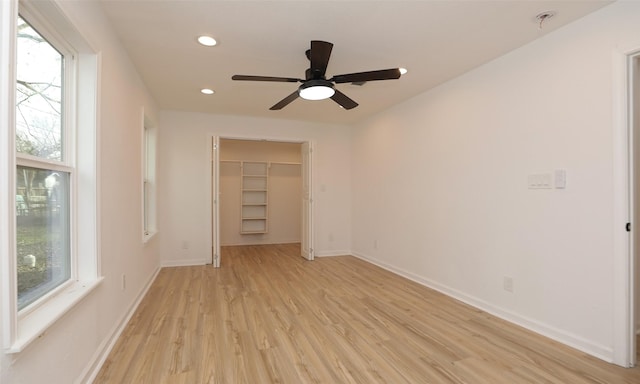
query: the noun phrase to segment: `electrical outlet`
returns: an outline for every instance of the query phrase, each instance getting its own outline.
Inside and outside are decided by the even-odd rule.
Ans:
[[[503,279],[503,287],[505,291],[509,292],[513,292],[514,287],[513,282],[513,278],[505,276]]]
[[[186,250],[189,249],[189,242],[185,240],[183,240],[182,243],[182,249]]]
[[[121,279],[121,289],[124,291],[126,288],[126,275],[124,274],[122,274]]]
[[[374,249],[378,249],[378,241],[379,240],[375,239],[373,245]]]

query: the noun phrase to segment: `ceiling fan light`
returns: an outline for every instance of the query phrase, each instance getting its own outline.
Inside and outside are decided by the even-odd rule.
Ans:
[[[324,80],[310,80],[302,85],[299,89],[299,96],[304,99],[309,100],[321,100],[326,99],[331,97],[335,94],[335,90],[332,83],[328,81]]]
[[[315,86],[302,89],[299,92],[300,97],[307,100],[321,100],[329,98],[335,94],[335,90],[333,88],[325,86]]]

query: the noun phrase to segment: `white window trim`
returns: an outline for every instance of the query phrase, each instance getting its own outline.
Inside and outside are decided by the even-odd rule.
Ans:
[[[99,206],[98,163],[99,155],[96,140],[98,132],[99,112],[98,108],[100,57],[83,38],[56,3],[49,1],[25,1],[19,3],[15,1],[0,1],[0,76],[0,123],[0,154],[0,179],[8,181],[0,191],[0,205],[6,209],[0,216],[0,277],[2,288],[0,307],[3,320],[2,339],[5,353],[16,353],[23,350],[99,285],[103,279],[100,275],[98,223]],[[75,133],[73,141],[68,143],[76,150],[73,158],[67,160],[73,165],[77,158],[83,160],[75,164],[76,177],[72,181],[72,205],[71,210],[73,238],[72,243],[72,278],[20,312],[17,309],[17,288],[15,226],[15,171],[18,161],[15,151],[16,20],[18,16],[18,4],[21,12],[29,15],[29,22],[50,34],[80,51],[74,59],[80,64],[74,78],[81,78],[82,86],[76,89],[77,94],[69,112],[84,129]],[[33,159],[20,155],[20,163],[30,163]],[[83,194],[75,193],[79,188]]]
[[[15,113],[15,75],[13,70],[16,56],[16,40],[15,36],[17,17],[17,4],[12,1],[0,1],[0,51],[0,104],[0,133],[4,132],[6,134],[0,134],[0,180],[7,181],[0,184],[5,186],[0,189],[0,198],[3,209],[0,218],[0,268],[2,284],[0,302],[2,306],[3,325],[2,334],[5,348],[10,347],[17,332],[17,321],[13,321],[14,316],[10,314],[17,311],[17,297],[11,297],[15,290],[10,289],[10,285],[15,285],[15,272],[16,264],[13,257],[15,246],[15,225],[10,224],[13,217],[13,207],[15,207],[15,184],[11,179],[12,171],[15,166],[15,139],[7,132],[13,132]]]

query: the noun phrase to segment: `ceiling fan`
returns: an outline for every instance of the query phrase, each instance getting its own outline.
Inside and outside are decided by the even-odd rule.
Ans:
[[[346,110],[355,108],[359,104],[335,88],[335,84],[352,83],[360,85],[369,81],[397,79],[402,75],[399,68],[336,75],[327,80],[325,74],[333,46],[330,42],[312,40],[310,49],[306,51],[306,55],[310,62],[310,66],[305,73],[305,79],[281,77],[276,77],[245,75],[233,75],[232,80],[278,82],[298,82],[302,83],[297,90],[271,107],[270,110],[279,110],[286,106],[299,97],[309,100],[319,100],[330,98]]]

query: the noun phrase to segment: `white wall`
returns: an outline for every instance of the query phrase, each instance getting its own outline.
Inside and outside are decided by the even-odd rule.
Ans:
[[[587,17],[362,123],[352,131],[352,248],[355,253],[478,306],[611,361],[614,341],[613,320],[614,283],[613,192],[614,81],[618,75],[613,58],[621,49],[640,48],[640,3],[617,3]],[[551,173],[557,169],[567,170],[567,189],[528,190],[528,174]],[[513,277],[514,293],[503,290],[503,277]]]
[[[270,139],[284,141],[312,141],[315,145],[313,157],[313,179],[316,249],[317,256],[349,253],[350,246],[350,190],[351,180],[349,127],[272,119],[216,115],[171,111],[163,111],[160,115],[159,176],[159,222],[161,259],[164,265],[178,265],[211,263],[209,210],[210,188],[207,184],[209,168],[210,148],[209,141],[211,135],[234,138]]]
[[[301,172],[301,144],[265,141],[229,140],[220,140],[220,239],[221,245],[276,244],[300,242],[301,226],[302,185]],[[241,172],[240,161],[248,161],[269,162],[268,176],[268,232],[263,234],[241,234],[240,230],[242,177]]]
[[[143,108],[151,119],[157,120],[156,108],[105,17],[99,4],[95,2],[63,2],[59,5],[91,45],[101,53],[101,89],[99,98],[99,184],[100,212],[99,233],[101,273],[105,278],[101,285],[22,352],[12,355],[0,353],[0,382],[17,384],[46,383],[71,383],[88,379],[111,341],[115,331],[159,266],[158,239],[152,239],[147,245],[142,244],[141,164],[142,114]],[[126,290],[121,289],[121,274],[126,274]]]
[[[301,144],[292,142],[257,141],[251,140],[220,139],[220,160],[272,161],[273,162],[280,162],[301,163]]]

